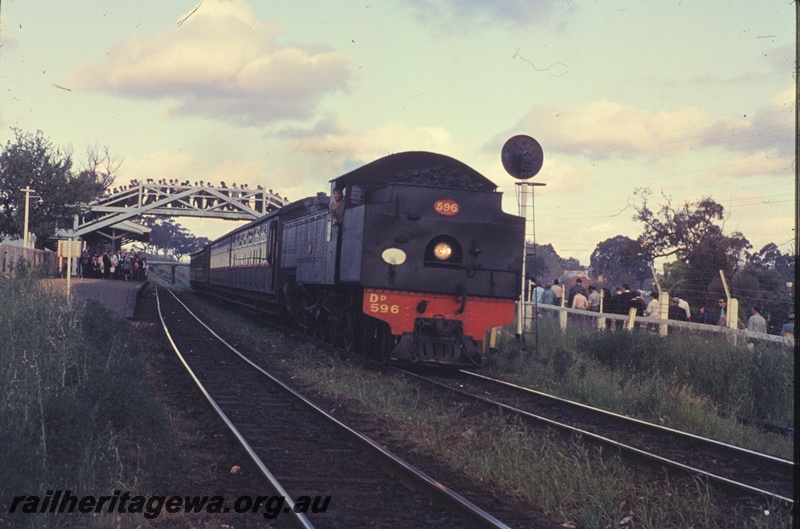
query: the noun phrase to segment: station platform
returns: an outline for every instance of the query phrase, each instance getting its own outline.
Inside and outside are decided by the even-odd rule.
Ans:
[[[128,319],[135,319],[135,307],[138,294],[149,282],[144,282],[104,279],[71,278],[71,292],[79,299],[88,300],[92,299],[98,301],[110,311]]]

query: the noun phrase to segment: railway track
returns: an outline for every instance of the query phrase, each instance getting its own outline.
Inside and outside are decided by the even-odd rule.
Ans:
[[[275,521],[302,527],[339,527],[504,528],[509,526],[456,493],[385,450],[377,443],[341,423],[244,356],[205,325],[170,291],[156,289],[156,296],[161,323],[176,353],[204,395],[246,451],[274,494],[286,499]]]
[[[611,447],[643,464],[665,467],[698,476],[734,496],[748,498],[771,505],[780,504],[794,510],[793,494],[795,466],[793,462],[720,442],[601,410],[465,370],[458,371],[458,376],[426,373],[422,374],[401,369],[402,373],[438,387],[517,415],[528,421],[533,421],[581,436],[590,442]]]

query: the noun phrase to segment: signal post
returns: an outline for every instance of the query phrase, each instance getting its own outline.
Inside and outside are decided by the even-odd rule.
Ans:
[[[528,236],[532,237],[534,252],[536,247],[535,224],[534,187],[547,185],[540,183],[526,182],[539,172],[543,164],[543,151],[540,145],[534,138],[524,135],[518,135],[511,138],[505,143],[501,153],[501,160],[506,171],[513,177],[523,181],[515,183],[520,216],[525,217],[525,235],[523,243],[523,253],[521,281],[521,294],[517,314],[517,328],[516,333],[524,349],[524,336],[526,277],[526,248]],[[532,325],[538,343],[538,320],[537,316],[538,300],[534,299],[534,312]],[[538,344],[535,350],[538,354]]]

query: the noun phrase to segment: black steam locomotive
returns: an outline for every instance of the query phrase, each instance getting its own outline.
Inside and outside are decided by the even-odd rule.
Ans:
[[[483,340],[487,330],[514,322],[515,302],[520,295],[524,218],[502,212],[501,195],[491,181],[454,158],[427,152],[405,152],[385,157],[332,180],[333,187],[343,193],[345,206],[341,224],[332,223],[328,196],[323,193],[293,203],[237,229],[211,243],[191,257],[191,284],[195,290],[285,319],[296,328],[321,339],[377,359],[460,366],[480,365],[480,356],[476,341]]]

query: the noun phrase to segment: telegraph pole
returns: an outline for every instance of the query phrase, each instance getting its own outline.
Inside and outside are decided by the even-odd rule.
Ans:
[[[24,248],[29,248],[29,208],[30,194],[36,191],[27,186],[19,191],[25,192],[24,226],[23,241]]]

